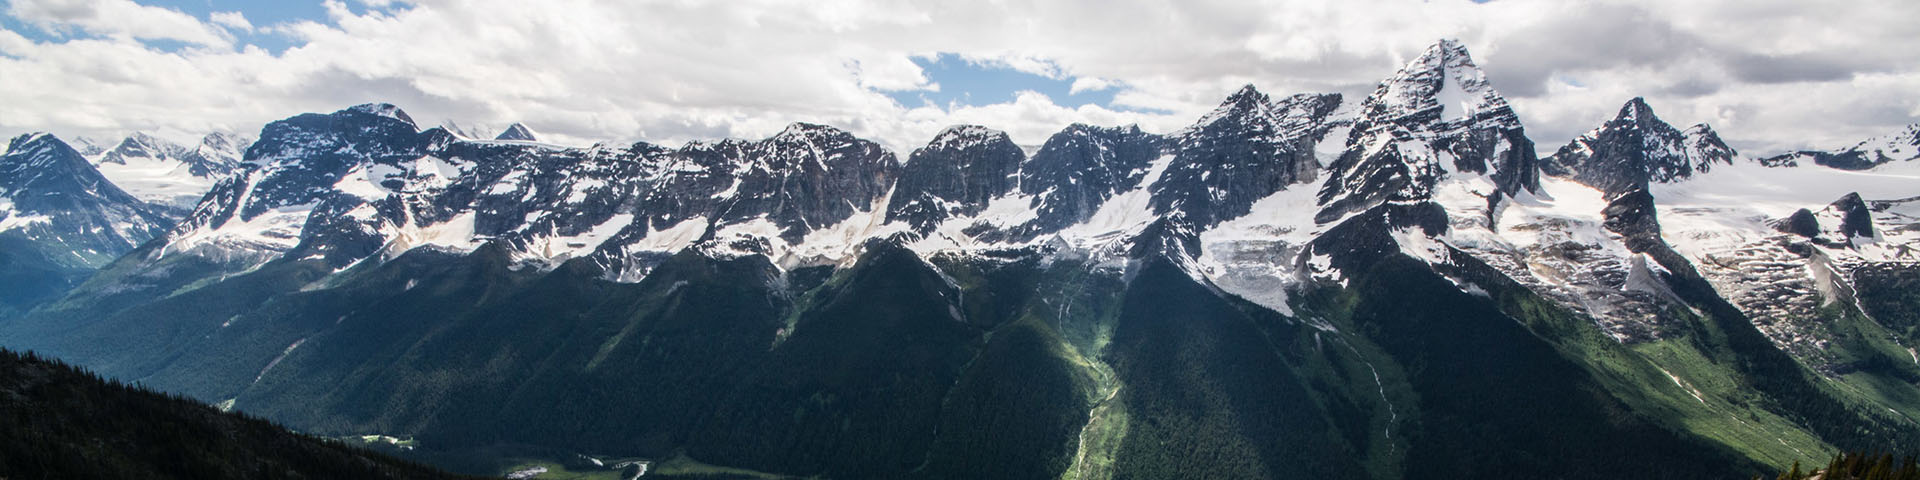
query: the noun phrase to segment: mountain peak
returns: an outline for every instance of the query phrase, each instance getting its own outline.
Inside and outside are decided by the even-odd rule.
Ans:
[[[955,125],[944,129],[936,135],[926,148],[933,149],[952,149],[965,148],[989,142],[1003,142],[1011,143],[1010,137],[1002,131],[978,125]]]
[[[1571,177],[1576,181],[1601,190],[1611,196],[1617,196],[1652,183],[1673,183],[1710,170],[1716,164],[1730,164],[1737,154],[1729,147],[1705,124],[1696,125],[1683,132],[1660,119],[1643,98],[1636,97],[1628,101],[1613,119],[1569,143],[1546,162],[1550,174]]]
[[[532,130],[521,123],[515,123],[512,124],[498,135],[494,140],[513,141],[538,141],[538,137]]]
[[[1652,110],[1643,97],[1634,97],[1624,104],[1616,116],[1617,119],[1638,120],[1646,119],[1659,120],[1654,115]]]
[[[9,153],[18,150],[29,148],[34,144],[50,138],[55,138],[50,133],[44,132],[32,132],[19,135],[10,140],[7,149],[1,153]]]
[[[1429,200],[1442,177],[1486,175],[1499,188],[1495,195],[1511,196],[1523,190],[1538,192],[1538,160],[1516,114],[1501,95],[1496,92],[1460,42],[1442,39],[1384,81],[1362,102],[1344,153],[1328,166],[1335,177],[1322,187],[1321,200],[1326,206],[1316,217],[1325,221],[1391,201]],[[1485,215],[1486,206],[1462,206],[1464,215]]]
[[[1381,84],[1370,100],[1377,108],[1403,116],[1421,115],[1431,111],[1444,122],[1455,122],[1503,109],[1507,104],[1491,86],[1464,46],[1456,40],[1443,39],[1427,49],[1421,56],[1411,61]]]
[[[1799,164],[1802,159],[1809,160],[1814,164],[1847,170],[1867,170],[1898,161],[1909,161],[1920,160],[1920,124],[1913,124],[1892,135],[1867,139],[1850,147],[1830,151],[1810,150],[1801,150],[1763,159],[1761,163],[1771,166],[1787,166]]]
[[[1271,97],[1261,92],[1249,83],[1231,94],[1215,109],[1202,117],[1183,132],[1175,135],[1179,137],[1188,137],[1219,122],[1226,121],[1237,124],[1244,124],[1257,120],[1272,120],[1273,107]]]
[[[405,112],[395,105],[387,103],[366,103],[347,108],[342,111],[368,114],[396,119],[404,122],[410,125],[416,124]]]
[[[1223,102],[1222,106],[1237,104],[1256,101],[1263,103],[1267,101],[1268,97],[1257,89],[1254,84],[1246,84],[1238,90],[1233,93]]]
[[[837,136],[849,133],[834,126],[807,122],[792,122],[770,138],[812,138],[824,136]]]

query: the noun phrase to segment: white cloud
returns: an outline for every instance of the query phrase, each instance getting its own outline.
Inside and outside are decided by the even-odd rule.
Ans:
[[[1110,89],[1118,86],[1115,82],[1095,77],[1076,77],[1072,83],[1069,90],[1069,94],[1078,94],[1083,92],[1100,91]]]
[[[211,22],[231,29],[246,32],[251,32],[254,28],[250,21],[246,18],[242,12],[234,11],[227,12],[213,12],[209,18]]]
[[[196,48],[162,52],[119,37],[168,40],[219,47],[240,18],[215,16],[207,24],[181,13],[120,0],[14,0],[8,14],[37,27],[83,30],[98,37],[40,43],[0,32],[0,135],[32,130],[104,136],[135,129],[257,128],[263,122],[370,101],[399,103],[424,124],[449,119],[475,124],[526,122],[550,137],[573,143],[643,139],[671,144],[695,138],[768,135],[794,120],[830,123],[908,151],[951,123],[978,123],[1008,131],[1021,143],[1034,144],[1073,121],[1108,125],[1135,122],[1152,131],[1171,132],[1192,121],[1242,84],[1253,83],[1271,94],[1340,91],[1356,102],[1378,81],[1440,37],[1461,38],[1527,122],[1529,132],[1546,152],[1609,118],[1628,97],[1644,96],[1673,123],[1711,122],[1739,148],[1755,155],[1790,147],[1843,145],[1920,120],[1920,40],[1908,24],[1920,15],[1920,1],[1875,0],[1840,7],[1787,0],[1500,2],[1363,0],[1337,3],[1300,0],[1089,0],[985,2],[741,0],[736,2],[448,0],[405,2],[359,0],[362,14],[338,1],[327,1],[328,19],[260,27],[295,39],[296,46],[276,55],[254,48]],[[1111,87],[1115,105],[1167,113],[1129,113],[1096,106],[1066,108],[1040,94],[1024,93],[1005,104],[949,108],[895,103],[886,93],[940,89],[911,59],[941,53],[1055,78],[1074,78],[1073,93]]]
[[[141,5],[129,0],[11,0],[6,14],[40,28],[55,31],[70,31],[77,30],[96,35],[152,40],[173,40],[195,45],[219,47],[230,46],[231,40],[221,32],[184,13],[166,8]]]

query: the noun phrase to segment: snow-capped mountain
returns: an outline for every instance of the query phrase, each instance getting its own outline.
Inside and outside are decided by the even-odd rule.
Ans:
[[[1525,135],[1518,117],[1471,59],[1463,45],[1451,40],[1440,42],[1381,83],[1360,105],[1343,154],[1329,166],[1329,179],[1319,194],[1324,208],[1317,218],[1323,222],[1388,202],[1422,201],[1450,195],[1480,197],[1486,204],[1477,210],[1485,212],[1503,199],[1539,189],[1539,169],[1532,142]]]
[[[1868,139],[1849,147],[1826,151],[1808,150],[1798,151],[1767,158],[1763,162],[1768,165],[1787,166],[1806,164],[1819,165],[1848,170],[1863,170],[1879,168],[1885,166],[1908,166],[1913,160],[1920,159],[1920,124],[1908,125],[1904,130],[1890,135]]]
[[[1457,41],[1442,41],[1381,82],[1372,95],[1350,107],[1334,94],[1271,97],[1248,85],[1184,130],[1163,135],[1128,128],[1070,126],[1028,156],[1002,132],[978,125],[947,128],[901,162],[876,144],[831,127],[797,123],[767,139],[694,142],[676,149],[641,143],[622,148],[569,148],[536,143],[531,130],[516,123],[493,141],[474,140],[442,127],[423,131],[392,105],[362,105],[328,115],[308,114],[269,124],[236,175],[220,183],[166,241],[168,254],[216,253],[222,258],[249,258],[234,269],[275,258],[320,258],[335,269],[425,246],[466,252],[496,241],[526,261],[548,266],[583,256],[606,278],[635,282],[666,257],[691,246],[713,255],[764,255],[785,268],[843,262],[873,238],[904,241],[921,253],[1018,248],[1066,249],[1117,260],[1143,242],[1176,247],[1191,275],[1270,308],[1287,312],[1288,290],[1331,271],[1309,246],[1346,220],[1384,205],[1436,206],[1399,212],[1397,244],[1460,249],[1549,298],[1593,317],[1603,330],[1623,342],[1656,338],[1681,300],[1665,283],[1693,267],[1658,258],[1673,249],[1699,265],[1709,280],[1736,245],[1821,226],[1850,234],[1816,233],[1806,238],[1869,263],[1907,256],[1903,234],[1859,228],[1861,215],[1898,224],[1897,207],[1875,216],[1854,205],[1841,216],[1813,204],[1749,215],[1738,233],[1710,232],[1694,219],[1704,209],[1743,209],[1753,205],[1672,207],[1709,178],[1757,172],[1761,162],[1743,160],[1704,123],[1681,131],[1659,119],[1642,98],[1631,99],[1615,117],[1541,161],[1516,115]],[[103,157],[103,165],[166,156],[165,147],[137,135]],[[1873,191],[1852,205],[1906,198]],[[1407,227],[1444,223],[1443,230],[1411,234]],[[1723,278],[1715,283],[1732,292],[1739,282]]]
[[[1391,74],[1358,104],[1332,93],[1270,96],[1248,85],[1187,128],[1161,135],[1131,127],[1067,126],[1029,155],[1002,131],[971,125],[949,127],[904,157],[838,128],[798,122],[766,138],[576,148],[544,144],[521,124],[489,140],[450,127],[422,128],[396,106],[376,103],[275,121],[175,229],[115,263],[54,310],[25,320],[55,326],[15,336],[98,357],[124,374],[174,382],[212,400],[312,421],[310,400],[356,417],[330,422],[441,435],[439,441],[574,437],[497,418],[447,426],[444,413],[502,407],[462,403],[479,397],[552,418],[581,418],[565,385],[608,385],[645,417],[600,418],[621,435],[645,434],[645,448],[773,470],[893,478],[941,461],[940,447],[995,443],[952,437],[980,423],[993,433],[1044,424],[1034,443],[1068,447],[1034,465],[1090,467],[1163,443],[1232,459],[1257,445],[1334,449],[1313,459],[1366,458],[1326,468],[1345,478],[1371,468],[1474,472],[1444,459],[1606,450],[1597,461],[1663,456],[1672,465],[1755,462],[1795,458],[1865,438],[1920,438],[1920,388],[1898,379],[1920,376],[1910,286],[1920,275],[1920,179],[1903,170],[1741,157],[1704,124],[1677,130],[1641,99],[1542,160],[1514,111],[1457,41],[1441,41]],[[157,339],[97,352],[150,316],[125,304],[167,313]],[[829,460],[884,450],[904,468],[871,471]],[[770,436],[775,445],[818,445],[801,456],[743,444],[730,431]],[[1568,410],[1591,420],[1574,435],[1542,434]],[[1104,418],[1149,441],[1103,446]],[[976,408],[1027,416],[1065,405],[1059,420],[1005,422]],[[1206,429],[1200,439],[1166,427],[1217,422],[1212,413],[1250,423]],[[851,447],[815,439],[888,437],[889,442]],[[79,158],[71,149],[35,147],[37,158]],[[1019,390],[990,390],[1011,371]],[[365,416],[363,400],[397,411]]]
[[[1018,169],[1027,156],[1004,132],[977,126],[955,126],[942,131],[926,146],[914,151],[905,164],[888,209],[887,220],[907,223],[910,230],[920,235],[927,235],[943,222],[956,217],[971,217],[980,214],[996,198],[1014,191],[1020,179]]]
[[[1282,189],[1318,180],[1320,164],[1313,151],[1334,124],[1327,119],[1343,101],[1339,94],[1303,94],[1274,100],[1249,85],[1230,96],[1223,104],[1171,139],[1178,147],[1161,177],[1151,186],[1156,214],[1177,211],[1184,213],[1188,220],[1203,226],[1245,215],[1256,201]]]
[[[0,203],[0,231],[22,235],[35,241],[63,247],[84,263],[95,265],[103,264],[163,231],[172,224],[169,220],[109,181],[78,152],[51,134],[26,134],[12,139],[0,161]]]
[[[1716,166],[1730,165],[1739,154],[1724,144],[1707,124],[1694,125],[1683,132],[1660,120],[1642,98],[1635,98],[1622,107],[1618,115],[1601,127],[1581,136],[1562,148],[1542,166],[1549,175],[1569,176],[1576,181],[1605,192],[1610,198],[1638,189],[1645,189],[1652,183],[1675,183],[1709,171]]]
[[[38,302],[60,294],[100,266],[104,265],[172,227],[173,218],[116,187],[78,152],[53,135],[38,133],[12,138],[0,159],[0,253],[0,280],[8,286],[0,297],[0,313],[29,307]]]
[[[324,257],[329,263],[344,265],[383,251],[392,256],[421,245],[470,250],[489,240],[502,240],[533,259],[556,261],[591,255],[614,277],[639,275],[654,262],[695,242],[743,230],[784,245],[873,209],[895,177],[898,162],[876,144],[829,127],[798,123],[768,139],[692,143],[675,150],[642,143],[625,148],[570,149],[534,143],[467,141],[439,128],[421,132],[401,110],[389,105],[363,105],[327,115],[306,115],[270,124],[249,154],[244,171],[221,183],[170,238],[178,248],[249,251],[262,259],[280,255]]]
[[[250,142],[236,135],[216,132],[205,136],[196,146],[188,147],[143,133],[134,133],[112,148],[99,153],[94,162],[101,172],[117,185],[143,200],[181,210],[191,209],[218,179],[230,173],[238,164],[243,152]]]
[[[509,141],[526,141],[530,142],[539,141],[535,133],[528,127],[520,123],[513,123],[506,129],[496,136],[494,140]]]

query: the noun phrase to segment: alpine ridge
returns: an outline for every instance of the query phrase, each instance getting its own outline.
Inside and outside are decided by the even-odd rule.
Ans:
[[[1442,40],[1383,80],[1359,103],[1335,94],[1269,95],[1247,85],[1186,128],[1171,132],[1071,124],[1028,154],[1004,132],[973,124],[949,127],[903,157],[838,127],[796,122],[767,138],[570,147],[541,143],[521,124],[489,141],[446,127],[421,128],[398,106],[374,103],[274,121],[178,224],[146,243],[132,242],[80,286],[36,307],[0,312],[0,346],[25,348],[318,434],[412,437],[448,458],[498,455],[502,448],[725,467],[742,475],[849,478],[1613,478],[1626,458],[1656,478],[1738,478],[1845,449],[1920,444],[1920,295],[1920,201],[1911,177],[1883,166],[1742,157],[1705,124],[1678,130],[1639,99],[1543,160],[1516,114],[1458,41]],[[60,161],[89,195],[132,203],[64,144],[23,136],[6,161]]]

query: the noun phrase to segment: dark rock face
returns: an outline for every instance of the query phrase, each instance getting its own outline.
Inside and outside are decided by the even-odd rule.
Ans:
[[[1657,248],[1666,249],[1658,219],[1654,198],[1646,189],[1635,189],[1612,198],[1603,211],[1604,219],[1604,228],[1625,237],[1626,245],[1631,252],[1646,252]]]
[[[810,231],[839,223],[860,211],[871,210],[873,203],[884,195],[901,168],[894,156],[876,143],[860,139],[845,131],[821,125],[796,123],[771,138],[753,142],[731,139],[713,143],[695,142],[677,150],[644,155],[642,160],[651,184],[635,208],[647,221],[635,227],[665,229],[691,218],[704,218],[716,226],[764,218],[780,228],[782,238],[795,242]]]
[[[1872,238],[1875,234],[1871,206],[1856,193],[1849,193],[1817,212],[1802,208],[1784,218],[1771,222],[1772,227],[1778,231],[1804,237],[1813,244],[1835,248],[1853,248],[1855,238]]]
[[[1576,181],[1603,191],[1611,199],[1633,190],[1647,188],[1650,183],[1672,183],[1708,171],[1715,165],[1730,165],[1737,154],[1706,125],[1697,125],[1683,133],[1658,118],[1642,98],[1634,98],[1625,105],[1614,119],[1563,147],[1542,166],[1551,175],[1569,177]]]
[[[1815,216],[1810,210],[1803,208],[1797,210],[1784,219],[1773,223],[1773,227],[1778,231],[1810,238],[1817,237],[1821,232],[1820,226]]]
[[[925,235],[946,219],[976,214],[985,209],[989,201],[1014,190],[1020,179],[1019,169],[1026,156],[1004,132],[977,126],[955,126],[942,132],[927,146],[915,151],[904,166],[886,220],[905,222],[913,231]]]
[[[1101,127],[1075,124],[1049,138],[1032,158],[1021,166],[1019,188],[1022,194],[1033,196],[1037,219],[1013,228],[1012,234],[1019,238],[1030,238],[1037,234],[1055,231],[1091,218],[1101,205],[1115,195],[1139,187],[1153,161],[1163,155],[1169,143],[1165,137],[1144,132],[1137,127]]]
[[[1488,175],[1502,196],[1538,189],[1539,162],[1515,112],[1491,86],[1460,44],[1447,39],[1429,48],[1426,53],[1383,82],[1360,106],[1360,116],[1354,123],[1344,153],[1328,167],[1332,172],[1319,193],[1324,207],[1317,219],[1326,221],[1390,201],[1400,202],[1429,200],[1440,177],[1451,174]]]
[[[1195,225],[1208,226],[1247,214],[1254,202],[1291,185],[1316,180],[1319,166],[1312,147],[1328,132],[1327,118],[1343,100],[1339,94],[1297,95],[1275,101],[1248,85],[1228,98],[1220,107],[1174,138],[1176,152],[1165,172],[1152,187],[1154,213],[1181,212]]]
[[[1874,237],[1874,230],[1871,211],[1858,193],[1849,193],[1831,204],[1825,209],[1840,217],[1840,224],[1837,231],[1843,238],[1834,240],[1847,242],[1856,237]]]
[[[857,138],[843,130],[814,124],[796,124],[780,134],[755,144],[747,152],[754,160],[741,177],[738,193],[716,218],[725,222],[742,221],[765,216],[781,228],[783,238],[796,242],[808,232],[836,224],[859,212],[873,210],[873,204],[883,198],[901,172],[896,158],[877,143]]]

